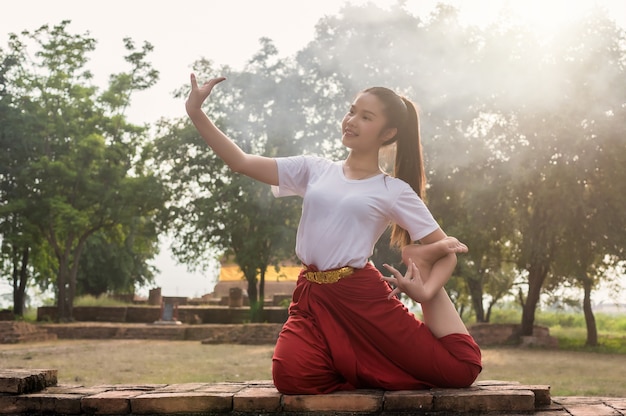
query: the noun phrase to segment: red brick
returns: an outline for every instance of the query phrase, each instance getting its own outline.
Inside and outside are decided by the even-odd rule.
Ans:
[[[243,412],[252,412],[263,411],[274,412],[281,409],[281,395],[275,387],[252,387],[241,390],[233,396],[233,410]]]
[[[553,398],[553,402],[568,406],[570,405],[585,404],[604,404],[605,399],[601,397],[592,397],[570,396],[563,397],[557,397]]]
[[[96,385],[91,388],[100,389],[104,391],[120,390],[145,391],[154,391],[165,388],[169,386],[168,384],[105,384],[101,385]]]
[[[428,390],[421,391],[389,391],[384,393],[384,411],[405,411],[418,410],[425,411],[432,410],[433,406],[433,394]]]
[[[501,391],[512,390],[529,390],[533,392],[535,396],[535,407],[538,407],[550,405],[552,401],[550,391],[550,385],[521,385],[517,384],[515,385],[494,385],[486,387],[481,387],[481,389],[486,390],[497,392]]]
[[[184,392],[173,392],[171,393],[147,393],[130,399],[132,412],[134,414],[158,414],[214,412],[224,412],[232,410],[233,399],[232,394],[224,393]]]
[[[246,384],[240,383],[218,383],[214,384],[210,384],[193,390],[194,392],[215,393],[229,393],[234,394],[246,388]]]
[[[454,389],[447,390],[433,390],[434,398],[434,410],[438,411],[459,412],[518,411],[533,411],[535,408],[534,403],[535,397],[532,391],[528,390],[506,390],[492,391],[488,390]]]
[[[31,398],[23,396],[11,395],[0,395],[0,414],[39,413],[41,408],[41,401],[36,398]]]
[[[79,386],[75,387],[65,387],[61,389],[57,388],[50,388],[46,389],[46,392],[62,393],[66,393],[75,394],[86,396],[94,395],[108,391],[108,389],[103,387],[90,387]]]
[[[493,380],[479,380],[481,381],[477,381],[471,386],[473,387],[477,387],[498,386],[507,386],[520,385],[520,383],[516,381]]]
[[[341,392],[319,395],[283,395],[283,410],[286,412],[337,412],[377,412],[382,408],[383,396],[383,391],[365,390],[354,390],[356,391]]]
[[[529,385],[525,387],[530,390],[534,393],[535,397],[535,407],[547,406],[552,403],[551,394],[549,385]]]
[[[121,390],[112,390],[81,398],[81,408],[85,413],[94,414],[126,414],[130,413],[130,399],[144,393],[143,391]]]
[[[214,384],[204,383],[183,383],[181,384],[174,384],[166,385],[162,387],[155,390],[155,392],[163,392],[174,393],[189,392],[204,388],[211,388]]]
[[[35,393],[21,397],[27,400],[39,401],[41,413],[64,414],[81,414],[81,395],[71,394],[53,394],[45,392],[40,393]]]
[[[47,387],[57,383],[57,370],[47,369],[0,369],[0,393],[19,394],[30,393],[40,391]]]
[[[573,405],[568,405],[567,410],[571,416],[618,416],[622,415],[622,413],[604,404],[575,404]]]
[[[622,412],[626,412],[626,398],[611,398],[610,401],[610,405],[616,409]]]

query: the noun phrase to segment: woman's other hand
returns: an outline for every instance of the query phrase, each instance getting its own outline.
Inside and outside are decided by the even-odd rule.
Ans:
[[[382,265],[391,272],[393,276],[389,277],[383,276],[382,279],[395,287],[388,296],[388,300],[400,293],[406,293],[410,298],[419,303],[429,300],[431,296],[427,293],[418,268],[413,261],[411,262],[405,275],[392,266],[387,264]]]

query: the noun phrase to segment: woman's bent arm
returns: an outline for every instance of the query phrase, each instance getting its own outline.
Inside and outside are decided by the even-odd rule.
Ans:
[[[278,173],[276,161],[272,158],[247,154],[220,130],[215,125],[204,112],[201,107],[215,85],[222,81],[226,78],[215,78],[208,81],[199,87],[194,74],[191,74],[191,91],[186,102],[186,111],[194,125],[209,147],[234,171],[271,185],[278,185]]]

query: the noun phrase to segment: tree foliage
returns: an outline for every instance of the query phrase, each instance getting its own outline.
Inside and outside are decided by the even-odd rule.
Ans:
[[[444,230],[469,244],[470,253],[463,255],[449,288],[460,312],[471,305],[477,321],[489,321],[490,310],[521,281],[522,335],[532,334],[535,311],[546,291],[568,285],[582,288],[589,344],[596,342],[590,299],[593,288],[608,275],[606,271],[624,261],[625,232],[626,160],[625,33],[599,8],[552,37],[542,38],[507,18],[484,29],[460,24],[456,9],[442,4],[423,20],[407,12],[402,2],[388,8],[347,5],[336,15],[319,20],[314,39],[290,59],[281,58],[271,40],[261,39],[259,50],[241,71],[200,59],[193,67],[200,80],[222,74],[228,80],[216,88],[205,108],[213,120],[246,151],[273,157],[310,153],[336,158],[346,156],[340,141],[339,121],[356,92],[372,85],[385,85],[418,102],[429,184],[425,200]],[[69,34],[66,23],[11,37],[9,51],[0,53],[0,144],[0,221],[2,270],[13,279],[18,305],[28,274],[49,280],[52,270],[58,292],[60,317],[71,317],[71,300],[77,291],[131,290],[132,282],[149,282],[151,272],[144,261],[153,256],[158,229],[154,216],[165,198],[169,199],[166,215],[160,218],[175,235],[174,251],[181,262],[201,268],[215,254],[234,259],[245,275],[256,321],[261,319],[265,270],[292,258],[300,205],[298,198],[274,199],[269,188],[228,170],[207,147],[187,120],[161,120],[154,143],[146,144],[146,128],[129,124],[124,117],[132,92],[151,87],[158,75],[146,59],[152,47],[147,43],[138,49],[130,39],[125,40],[130,71],[112,75],[104,92],[93,86],[85,64],[96,43],[88,36]],[[108,273],[120,277],[100,286],[106,258],[121,259]],[[372,258],[397,263],[397,253],[382,246],[384,238]],[[160,180],[149,170],[154,156]],[[181,101],[188,91],[185,86],[177,93]]]
[[[158,179],[140,161],[142,144],[146,138],[146,128],[127,123],[124,114],[132,92],[150,87],[156,80],[158,74],[145,59],[153,47],[147,43],[138,50],[130,39],[124,40],[130,72],[111,75],[108,89],[101,93],[90,82],[92,75],[86,68],[89,53],[95,49],[96,41],[86,35],[72,35],[68,30],[69,20],[52,27],[44,26],[34,31],[10,36],[8,56],[16,61],[16,69],[10,76],[11,111],[16,111],[21,125],[12,124],[12,130],[6,134],[7,144],[16,157],[13,169],[4,176],[14,182],[15,193],[10,196],[2,218],[17,218],[20,229],[29,230],[28,244],[42,244],[53,260],[49,265],[53,268],[59,320],[71,320],[73,300],[76,293],[80,259],[88,241],[93,235],[118,227],[127,229],[141,217],[151,222],[166,196]],[[19,233],[12,232],[2,236],[12,242]]]
[[[624,184],[626,147],[623,121],[625,108],[624,33],[600,8],[550,38],[543,38],[506,18],[484,29],[460,24],[456,9],[441,4],[424,20],[412,15],[400,4],[384,9],[371,4],[361,6],[346,5],[336,16],[328,16],[317,22],[315,38],[297,53],[294,61],[277,59],[272,43],[264,39],[261,50],[241,73],[203,61],[196,67],[201,77],[225,75],[229,80],[218,88],[206,109],[217,123],[246,150],[271,156],[312,153],[338,158],[346,154],[340,145],[338,124],[350,100],[360,89],[375,85],[385,85],[415,100],[421,109],[423,143],[429,180],[426,201],[445,231],[468,243],[471,253],[463,255],[452,283],[459,310],[469,296],[477,321],[488,321],[491,309],[522,280],[522,334],[532,334],[535,311],[545,290],[576,281],[584,289],[586,306],[591,288],[604,276],[600,271],[624,259]],[[269,233],[271,227],[293,228],[297,217],[285,215],[290,224],[277,222],[268,212],[280,216],[265,191],[230,173],[204,148],[187,122],[175,122],[165,128],[162,161],[174,161],[168,177],[178,196],[173,204],[181,258],[194,259],[212,247],[234,252],[250,283],[265,263],[262,246],[238,237]],[[378,245],[374,257],[398,255]],[[287,256],[283,248],[269,257]],[[266,232],[257,229],[261,223],[270,225]],[[589,306],[584,307],[591,321]]]
[[[271,195],[270,188],[241,175],[232,172],[212,153],[188,122],[165,125],[156,144],[159,163],[174,196],[170,208],[173,230],[178,239],[174,251],[182,261],[201,266],[208,256],[232,257],[241,269],[248,283],[248,294],[253,310],[252,320],[261,320],[265,271],[271,266],[279,267],[280,263],[292,258],[300,202],[294,199],[278,200]],[[289,71],[288,64],[276,59],[276,50],[271,42],[263,39],[261,49],[250,61],[245,71],[239,72],[222,67],[219,72],[228,78],[226,82],[215,89],[206,108],[215,122],[247,152],[271,156],[288,155],[296,142],[304,135],[304,114],[299,114],[292,110],[299,107],[298,98],[288,94],[301,81]],[[209,78],[215,71],[209,61],[198,61],[194,67],[200,79]]]

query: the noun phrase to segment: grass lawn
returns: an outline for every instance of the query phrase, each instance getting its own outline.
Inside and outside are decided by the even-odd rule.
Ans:
[[[271,379],[271,359],[273,346],[215,345],[206,345],[193,341],[113,340],[60,340],[51,342],[8,345],[0,345],[0,367],[5,368],[50,368],[59,370],[59,383],[91,386],[101,384],[143,384],[267,380]],[[623,372],[626,367],[626,355],[576,351],[506,348],[483,348],[484,371],[478,379],[517,381],[526,384],[551,385],[552,396],[603,396],[626,397],[626,379]]]

